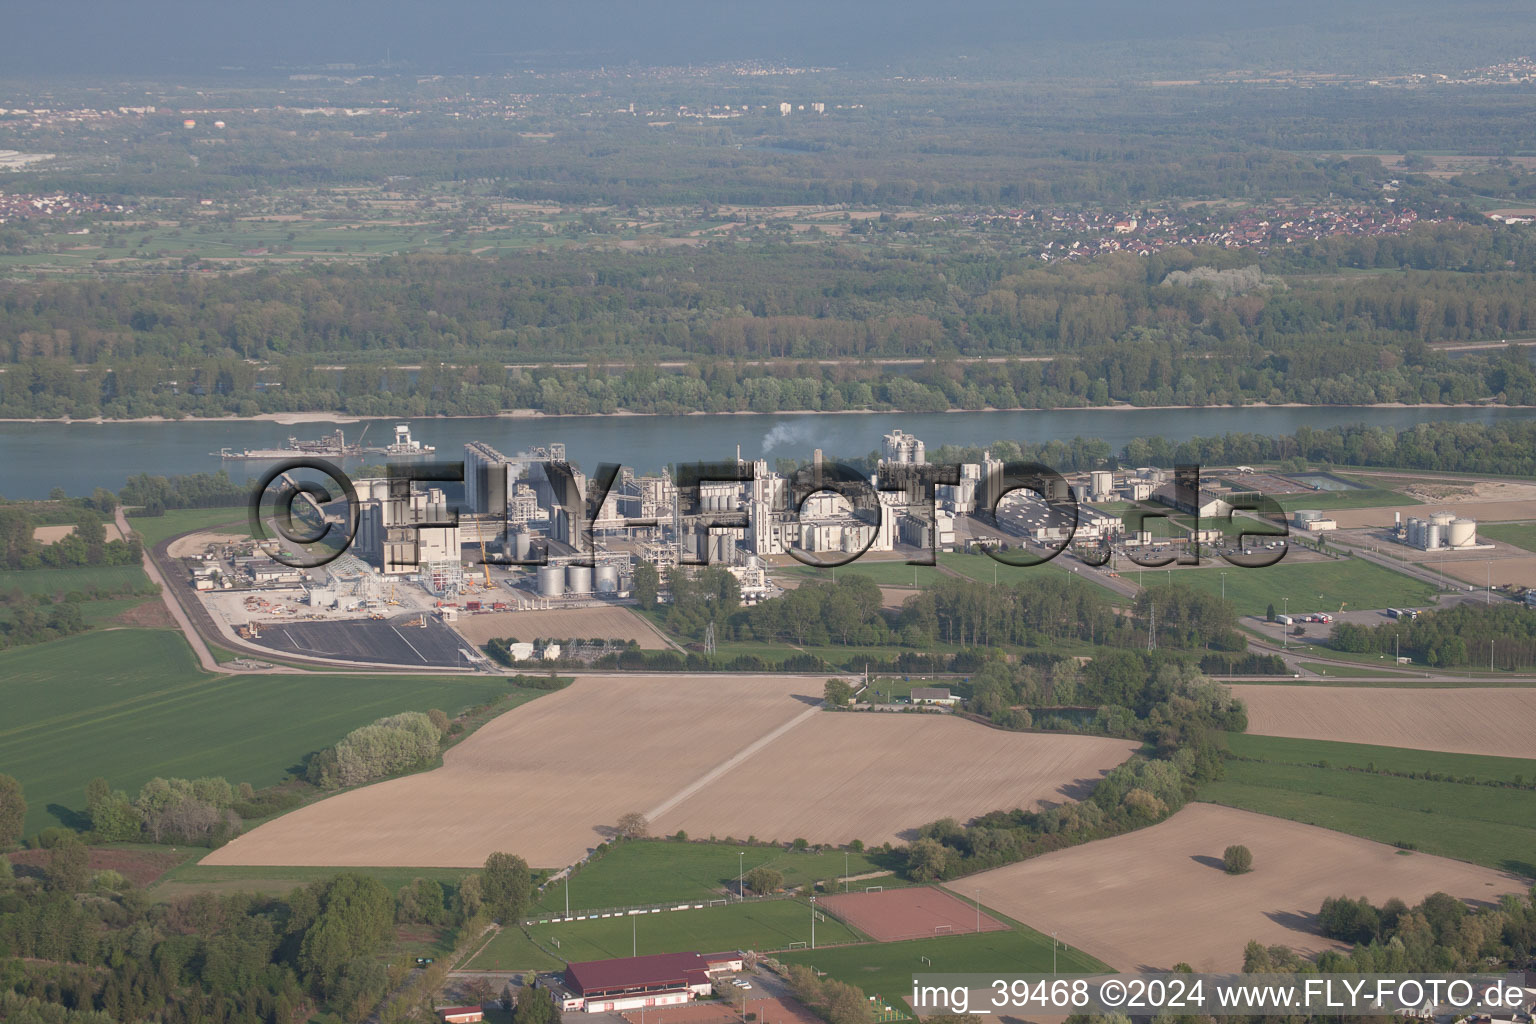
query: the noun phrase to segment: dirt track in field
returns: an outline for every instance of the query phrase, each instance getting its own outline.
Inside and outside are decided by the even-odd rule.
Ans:
[[[475,613],[462,613],[453,625],[458,633],[475,646],[480,646],[492,639],[514,638],[527,643],[542,638],[561,640],[602,638],[636,642],[643,650],[666,650],[669,646],[646,620],[627,608],[614,606],[577,609],[538,610]]]
[[[826,679],[787,676],[691,677],[580,677],[572,686],[501,715],[447,753],[439,769],[354,790],[308,806],[261,826],[211,854],[205,864],[477,867],[494,851],[514,852],[538,867],[562,866],[582,858],[625,813],[647,811],[758,738],[815,706]]]
[[[914,886],[876,892],[859,892],[839,893],[818,897],[818,904],[846,923],[881,942],[933,937],[940,934],[986,932],[1007,930],[1009,926],[947,891],[927,886]]]
[[[965,879],[965,897],[979,889],[982,903],[1099,958],[1116,969],[1167,968],[1183,960],[1202,972],[1240,971],[1247,941],[1287,945],[1309,954],[1340,946],[1315,933],[1315,916],[1324,898],[1336,896],[1367,897],[1376,903],[1399,896],[1411,905],[1437,890],[1490,904],[1506,893],[1524,892],[1529,881],[1489,869],[1391,847],[1316,827],[1229,808],[1196,803],[1158,825],[996,869]],[[1224,848],[1237,843],[1250,847],[1254,869],[1245,875],[1227,875],[1219,864]]]
[[[858,838],[869,845],[910,840],[918,827],[946,816],[963,821],[989,811],[1082,799],[1104,773],[1127,758],[1138,745],[1130,741],[1067,735],[1010,733],[941,714],[893,713],[828,713],[817,716],[653,822],[660,834],[684,829],[691,835],[752,835],[762,839],[790,841],[796,838],[841,844]]]
[[[1248,733],[1428,750],[1527,758],[1536,757],[1536,746],[1532,742],[1532,726],[1536,721],[1536,689],[1504,688],[1421,688],[1301,686],[1244,684],[1231,686],[1232,693],[1248,705]]]
[[[493,851],[515,852],[537,867],[559,867],[580,859],[628,811],[649,815],[653,835],[685,828],[694,835],[728,834],[825,842],[894,840],[932,819],[1076,798],[1100,774],[1129,755],[1134,743],[1099,738],[1008,733],[939,715],[837,714],[817,710],[824,676],[579,677],[573,686],[502,715],[446,754],[442,768],[342,793],[267,823],[207,856],[204,864],[477,867]]]

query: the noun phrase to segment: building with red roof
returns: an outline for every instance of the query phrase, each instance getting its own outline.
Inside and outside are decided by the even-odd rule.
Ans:
[[[561,1010],[584,1010],[588,1012],[619,1012],[659,1006],[680,1005],[711,991],[715,974],[742,970],[743,962],[741,953],[700,954],[696,952],[679,952],[607,960],[570,963],[563,974],[563,984],[552,993]]]

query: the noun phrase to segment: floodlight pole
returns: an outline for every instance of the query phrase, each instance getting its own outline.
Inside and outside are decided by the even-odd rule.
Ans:
[[[565,917],[569,919],[570,915],[569,888],[570,877],[569,870],[564,880],[565,900]]]
[[[1051,934],[1053,942],[1053,976],[1057,973],[1057,932],[1052,932]]]
[[[814,932],[815,918],[815,895],[810,896],[811,916],[811,934],[810,949],[815,950],[815,936]]]
[[[844,876],[845,890],[845,895],[849,890],[849,854],[847,850],[845,850],[845,872]]]
[[[738,851],[739,861],[738,896],[738,900],[744,900],[744,850]]]
[[[1221,595],[1223,602],[1225,599],[1225,579],[1227,572],[1223,571],[1219,573],[1221,580]]]
[[[980,925],[979,894],[979,889],[976,892],[976,931],[978,934],[981,930]]]

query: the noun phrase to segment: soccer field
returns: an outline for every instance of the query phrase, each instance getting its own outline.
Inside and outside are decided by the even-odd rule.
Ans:
[[[794,851],[772,846],[748,846],[737,843],[678,842],[656,839],[608,844],[601,854],[578,869],[570,881],[570,908],[574,914],[593,909],[704,900],[721,897],[727,886],[734,890],[739,873],[766,866],[782,873],[787,887],[843,876],[845,865],[852,876],[882,870],[882,865],[870,854],[833,852]],[[550,884],[540,897],[537,909],[549,913],[562,912],[566,904],[565,881]]]
[[[259,787],[278,782],[308,754],[336,742],[352,729],[391,713],[438,708],[451,715],[509,692],[505,681],[480,678],[325,674],[210,675],[201,671],[183,637],[174,631],[118,630],[87,634],[0,653],[0,704],[7,709],[0,727],[0,768],[22,781],[28,805],[27,832],[73,820],[84,805],[84,786],[97,775],[131,794],[152,777],[219,775]],[[522,701],[538,695],[539,691],[515,691]]]
[[[666,911],[557,923],[533,924],[525,930],[537,945],[573,962],[662,953],[692,951],[705,953],[732,950],[767,951],[785,949],[793,943],[810,943],[812,926],[812,905],[797,900],[781,899],[684,910]],[[520,966],[512,961],[526,956],[525,938],[515,929],[506,929],[470,964],[473,970],[492,970]],[[816,943],[837,944],[855,942],[863,938],[833,918],[823,915],[814,922]]]

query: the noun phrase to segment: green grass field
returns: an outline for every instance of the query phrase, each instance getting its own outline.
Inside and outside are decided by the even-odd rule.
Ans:
[[[1478,529],[1480,536],[1510,544],[1528,551],[1536,552],[1536,523],[1505,523],[1484,525],[1479,523]]]
[[[571,881],[570,904],[573,914],[586,910],[720,898],[726,885],[734,886],[740,871],[766,866],[782,873],[788,886],[843,876],[845,859],[842,852],[796,852],[774,847],[746,846],[734,843],[674,842],[662,840],[639,840],[611,844],[601,856],[580,868]],[[544,912],[562,912],[565,906],[564,881],[549,885],[536,906]],[[848,873],[856,875],[882,870],[882,865],[868,855],[848,853]]]
[[[1318,611],[1337,613],[1342,601],[1352,610],[1374,609],[1392,606],[1421,606],[1433,603],[1436,593],[1433,587],[1360,559],[1342,559],[1317,562],[1283,562],[1269,567],[1248,569],[1222,564],[1174,571],[1174,582],[1215,594],[1222,593],[1222,572],[1226,573],[1224,594],[1239,615],[1264,616],[1270,603],[1279,611],[1284,608],[1288,597],[1290,614]],[[1167,572],[1154,583],[1152,576],[1146,580],[1149,591],[1164,582]]]
[[[128,517],[128,524],[142,539],[146,547],[151,547],[168,538],[196,530],[231,524],[236,528],[229,531],[246,534],[246,507],[170,510],[157,517]]]
[[[1233,754],[1253,760],[1228,759],[1224,779],[1202,785],[1197,798],[1325,827],[1386,843],[1409,844],[1424,852],[1464,860],[1536,877],[1536,791],[1477,784],[1471,781],[1435,781],[1380,774],[1387,771],[1433,773],[1465,780],[1536,781],[1536,761],[1229,734],[1225,740]]]
[[[28,570],[0,570],[0,591],[18,590],[26,594],[62,595],[74,591],[84,592],[93,587],[114,591],[132,588],[148,590],[150,581],[138,564],[112,566],[90,566]]]
[[[27,830],[76,820],[73,813],[84,806],[83,787],[93,776],[104,776],[115,787],[133,792],[151,777],[220,775],[260,787],[280,781],[305,755],[335,742],[353,728],[394,712],[439,708],[450,714],[508,693],[506,682],[482,678],[336,674],[214,676],[202,672],[181,635],[168,630],[116,630],[88,634],[0,653],[0,702],[7,710],[0,728],[0,766],[23,782],[29,806]],[[539,691],[515,691],[514,700],[531,700]]]
[[[566,961],[582,961],[681,951],[711,952],[736,949],[763,951],[782,949],[794,942],[809,942],[812,922],[810,904],[796,900],[781,899],[677,911],[668,911],[529,926],[528,931],[537,944],[553,950]],[[507,936],[507,930],[470,964],[473,969],[492,970],[519,965],[510,962],[521,946],[516,936]],[[815,924],[817,943],[854,943],[862,937],[834,918],[823,915]]]
[[[893,1002],[909,996],[915,973],[1049,973],[1052,969],[1052,938],[1019,925],[1011,931],[958,934],[918,940],[788,952],[778,955],[784,962],[812,966],[844,982]],[[1086,954],[1065,946],[1057,946],[1056,969],[1064,974],[1104,971],[1105,966]],[[1135,965],[1117,965],[1128,970]]]

